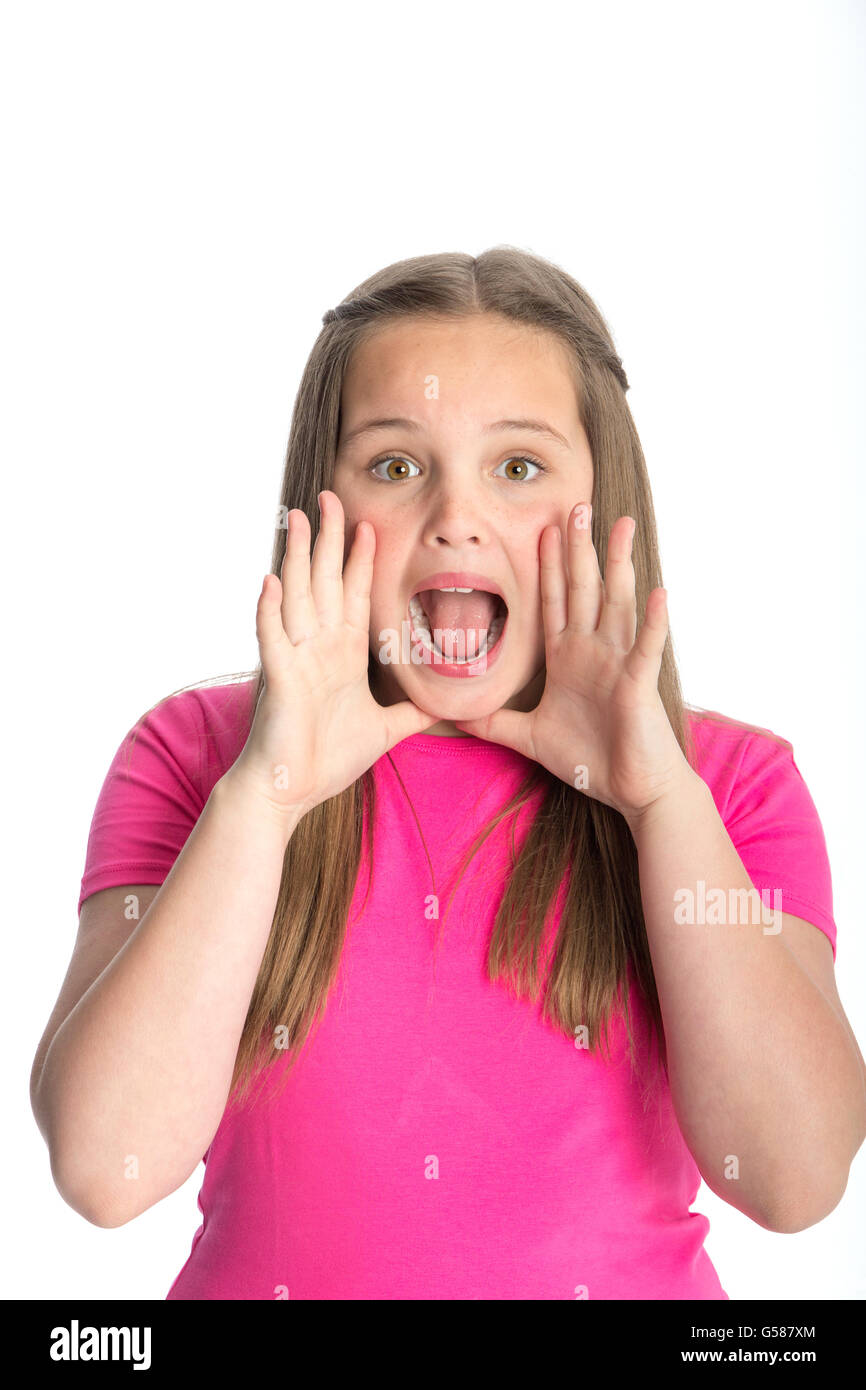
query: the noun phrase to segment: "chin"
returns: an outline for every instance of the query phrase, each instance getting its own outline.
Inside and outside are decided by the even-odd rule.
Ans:
[[[480,719],[494,713],[503,706],[503,701],[496,698],[481,699],[437,701],[423,695],[408,696],[418,708],[442,721],[453,722]]]
[[[521,683],[507,683],[501,680],[491,681],[482,689],[466,681],[448,682],[448,688],[435,692],[429,689],[426,679],[422,677],[423,687],[419,688],[419,683],[411,682],[412,689],[405,692],[405,696],[426,713],[446,721],[469,720],[483,718],[496,712],[517,696],[526,687],[529,677]],[[538,701],[532,700],[532,708]]]

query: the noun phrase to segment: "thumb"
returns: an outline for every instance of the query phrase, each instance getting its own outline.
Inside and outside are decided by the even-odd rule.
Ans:
[[[389,751],[394,745],[413,734],[422,732],[439,721],[439,715],[431,715],[421,709],[408,699],[385,707],[386,745],[385,752]]]
[[[528,758],[535,759],[531,734],[532,724],[530,713],[507,709],[500,709],[487,716],[474,720],[454,721],[456,727],[487,741],[498,743],[511,748]]]

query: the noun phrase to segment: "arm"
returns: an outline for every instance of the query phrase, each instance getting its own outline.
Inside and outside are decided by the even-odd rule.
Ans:
[[[862,1062],[840,1003],[835,1008],[785,937],[796,939],[796,919],[782,917],[782,929],[775,933],[770,903],[764,913],[771,930],[741,913],[737,925],[675,921],[676,893],[703,880],[707,889],[749,890],[753,887],[715,806],[709,787],[689,768],[673,788],[645,813],[627,817],[638,852],[643,910],[665,1030],[672,1100],[682,1132],[706,1184],[718,1195],[770,1230],[795,1232],[822,1219],[836,1206],[844,1192],[852,1159],[866,1136],[866,1092]],[[829,983],[838,1002],[831,970]]]
[[[168,877],[130,937],[61,1024],[50,1043],[32,1092],[34,1115],[48,1144],[54,1181],[67,1202],[98,1225],[121,1225],[179,1187],[194,1171],[218,1127],[227,1100],[239,1040],[273,920],[286,846],[301,815],[288,809],[281,814],[232,777],[231,770],[216,785]],[[134,1181],[125,1177],[129,1155],[136,1157],[140,1176]]]
[[[56,1030],[31,1089],[34,1114],[48,1143],[55,1182],[67,1202],[100,1225],[120,1225],[173,1191],[188,1178],[209,1146],[225,1110],[240,1039],[273,922],[288,842],[306,811],[343,792],[395,744],[437,721],[407,699],[383,708],[374,698],[368,685],[370,598],[376,539],[370,523],[359,523],[346,561],[344,509],[335,493],[320,492],[321,526],[310,560],[311,528],[303,511],[292,509],[280,577],[265,575],[256,611],[256,630],[265,681],[246,743],[234,764],[217,784],[164,883],[131,936]],[[137,1158],[140,1176],[133,1182],[124,1176],[128,1155]],[[291,767],[291,786],[282,780]]]
[[[592,508],[588,498],[570,510],[563,533],[553,524],[542,530],[539,551],[546,679],[540,702],[531,712],[503,708],[480,719],[455,721],[457,727],[512,747],[570,784],[577,772],[588,795],[621,812],[630,827],[638,852],[642,905],[666,1038],[672,1099],[682,1131],[708,1187],[759,1223],[779,1231],[797,1231],[827,1216],[843,1195],[852,1158],[866,1136],[866,1099],[862,1063],[824,956],[797,934],[797,918],[787,917],[788,930],[801,949],[792,949],[782,932],[766,935],[760,922],[736,926],[678,922],[675,914],[681,889],[721,889],[722,893],[756,894],[706,786],[682,753],[659,693],[658,682],[669,630],[666,590],[655,587],[647,597],[644,622],[638,627],[633,549],[636,518],[621,516],[610,530],[604,581],[590,531]]]

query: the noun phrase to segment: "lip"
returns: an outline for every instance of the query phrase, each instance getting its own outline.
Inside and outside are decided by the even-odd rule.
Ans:
[[[412,598],[425,589],[453,587],[471,588],[487,591],[498,595],[508,607],[505,594],[501,587],[493,580],[487,576],[476,572],[437,572],[421,580],[412,591],[409,597]]]
[[[509,612],[504,593],[500,586],[488,577],[475,572],[437,572],[418,583],[410,595],[410,600],[425,589],[450,587],[472,588],[494,593],[501,598],[506,609],[505,620],[495,646],[475,662],[456,664],[442,660],[432,661],[425,660],[420,664],[426,669],[449,678],[460,678],[477,677],[487,672],[498,659],[501,651],[509,619]],[[418,640],[412,617],[410,610],[408,615],[411,634]]]

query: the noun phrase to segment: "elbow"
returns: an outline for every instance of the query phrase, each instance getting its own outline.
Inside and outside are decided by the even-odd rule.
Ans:
[[[103,1194],[96,1192],[85,1182],[71,1176],[52,1153],[50,1160],[52,1178],[57,1191],[69,1207],[90,1224],[103,1228],[114,1228],[127,1224],[139,1214],[138,1210],[129,1208],[122,1210],[106,1201]]]
[[[835,1210],[840,1203],[847,1187],[848,1175],[847,1171],[841,1181],[831,1188],[815,1183],[807,1192],[787,1197],[774,1203],[764,1219],[759,1223],[774,1233],[787,1234],[798,1233],[820,1223]]]
[[[73,1209],[90,1224],[106,1229],[118,1227],[126,1224],[133,1219],[132,1215],[116,1216],[108,1213],[98,1205],[91,1205],[83,1203],[76,1203]]]
[[[96,1192],[88,1175],[81,1172],[81,1163],[69,1160],[68,1146],[59,1144],[57,1118],[46,1105],[40,1091],[38,1078],[31,1078],[31,1104],[37,1125],[45,1140],[48,1151],[51,1176],[57,1191],[67,1205],[90,1224],[105,1228],[113,1228],[126,1224],[139,1214],[139,1209],[126,1206],[123,1210],[105,1200],[104,1195]]]
[[[67,1205],[91,1225],[107,1229],[119,1227],[129,1223],[139,1213],[130,1211],[122,1212],[110,1208],[97,1197],[92,1194],[73,1193],[63,1187],[55,1177],[55,1186]]]
[[[788,1234],[797,1233],[820,1223],[839,1206],[847,1188],[851,1164],[866,1135],[866,1118],[858,1126],[847,1150],[850,1158],[837,1164],[826,1162],[821,1173],[813,1175],[810,1182],[795,1194],[787,1192],[783,1200],[777,1200],[770,1204],[770,1219],[760,1223],[773,1232]]]

